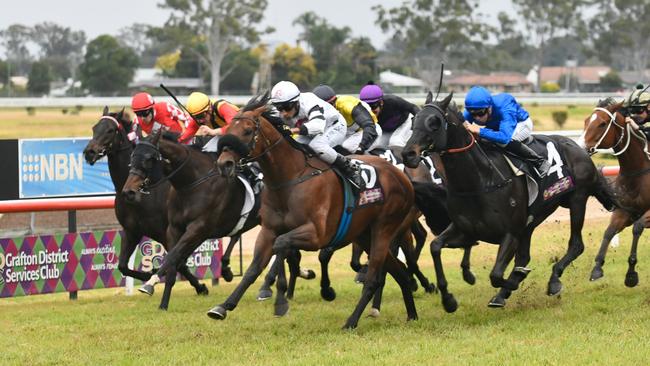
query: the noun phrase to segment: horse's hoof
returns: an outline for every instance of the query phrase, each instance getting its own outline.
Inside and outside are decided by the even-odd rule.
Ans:
[[[168,310],[168,305],[161,305],[163,304],[159,305],[159,310],[166,311]]]
[[[332,287],[327,287],[329,288],[322,288],[321,291],[321,296],[324,300],[328,301],[332,301],[335,300],[336,296],[336,292],[335,291]]]
[[[299,274],[299,278],[300,277],[307,280],[315,279],[316,275],[314,271],[310,269],[306,270],[301,269]]]
[[[139,288],[138,289],[139,292],[152,296],[154,293],[154,286],[152,285],[145,284]]]
[[[437,289],[435,285],[431,283],[430,283],[423,285],[423,289],[424,288],[426,293],[432,294],[437,292]]]
[[[378,318],[380,315],[380,310],[375,308],[371,308],[369,312],[368,313],[368,317],[374,318]]]
[[[442,301],[444,310],[448,313],[452,313],[456,311],[458,307],[458,304],[456,300],[453,295],[454,294],[448,293],[447,295],[443,295]]]
[[[416,292],[418,289],[418,284],[415,278],[411,278],[410,283],[410,287],[412,292]]]
[[[462,272],[463,278],[465,282],[471,285],[473,285],[476,283],[476,279],[474,274],[470,271],[472,270],[463,270]]]
[[[363,283],[365,282],[365,278],[366,274],[365,272],[359,271],[356,275],[354,281],[357,283]]]
[[[271,289],[260,289],[257,298],[258,301],[263,301],[271,298],[273,293]]]
[[[635,270],[634,272],[630,272],[626,273],[625,282],[625,286],[630,287],[634,287],[638,285],[639,281],[638,273]]]
[[[227,317],[227,313],[226,309],[219,305],[218,305],[208,311],[207,314],[210,318],[217,320],[223,320]]]
[[[233,280],[234,276],[234,275],[230,267],[228,266],[224,266],[226,267],[222,267],[221,274],[221,278],[223,278],[225,282],[230,282]]]
[[[495,296],[489,301],[488,306],[488,307],[493,308],[501,308],[505,307],[506,303],[505,299],[499,296]]]
[[[357,322],[349,320],[348,320],[342,328],[344,330],[354,330],[357,326]]]
[[[287,313],[289,309],[289,303],[285,301],[284,303],[279,304],[275,304],[274,309],[274,315],[277,317],[281,317],[287,314]]]
[[[604,275],[604,273],[601,267],[594,267],[593,269],[590,277],[590,281],[595,281],[603,277]]]
[[[204,284],[199,284],[198,288],[194,289],[196,290],[197,295],[201,295],[205,296],[209,295],[209,291],[206,285]]]
[[[557,295],[561,292],[563,287],[561,282],[559,281],[552,281],[548,283],[547,295],[549,296],[553,296]]]

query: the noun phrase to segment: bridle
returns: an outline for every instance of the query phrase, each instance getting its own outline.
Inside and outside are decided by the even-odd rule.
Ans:
[[[473,134],[467,131],[470,136],[470,141],[468,145],[463,147],[447,149],[440,152],[441,155],[446,154],[452,154],[465,152],[470,150],[475,144],[476,140]],[[449,123],[447,118],[448,114],[442,108],[437,105],[432,103],[428,103],[423,106],[423,109],[427,107],[433,108],[436,113],[440,117],[443,122],[443,129],[446,130]],[[434,147],[433,145],[435,141],[433,141],[426,147],[422,150],[421,155],[424,156],[429,155],[433,151]]]
[[[109,115],[105,115],[99,119],[98,123],[104,120],[109,120],[115,123],[117,127],[114,134],[121,134],[124,140],[128,140],[128,136],[124,133],[124,129],[120,122],[114,117]],[[98,160],[106,156],[111,150],[116,139],[112,138],[107,146],[103,146],[102,150],[97,153],[98,158],[96,159]],[[116,152],[122,151],[133,147],[128,144],[123,144],[120,148],[115,151]]]
[[[247,120],[252,121],[255,125],[255,129],[253,133],[253,137],[246,145],[250,154],[255,149],[259,136],[261,135],[267,147],[259,154],[255,156],[251,157],[245,157],[240,160],[240,164],[244,164],[255,161],[260,158],[267,154],[276,146],[283,140],[282,136],[272,143],[261,128],[261,124],[260,120],[258,116],[254,117],[255,118],[241,115],[233,117],[232,121],[239,120]]]
[[[138,168],[132,166],[128,173],[141,177],[143,181],[139,188],[139,192],[145,194],[150,194],[150,190],[157,187],[177,174],[189,161],[191,157],[191,153],[186,145],[181,145],[185,148],[186,156],[182,163],[168,175],[164,176],[159,180],[152,183],[148,173]],[[143,140],[138,143],[138,145],[146,146],[155,151],[155,160],[159,161],[163,160],[160,152],[158,146]]]
[[[645,136],[641,131],[640,133],[635,130],[630,123],[625,123],[625,127],[616,122],[616,112],[613,113],[604,108],[598,107],[595,108],[593,113],[600,111],[608,115],[610,119],[604,132],[593,147],[589,148],[588,152],[591,156],[598,151],[599,147],[609,132],[612,126],[614,126],[620,130],[620,135],[617,142],[610,148],[614,150],[613,155],[616,156],[623,154],[629,147],[632,136],[644,142],[644,146],[643,150],[647,158],[650,160],[650,154],[648,151],[648,144]],[[586,132],[592,123],[597,118],[592,118],[585,129]],[[620,147],[626,135],[627,137],[624,146]],[[615,151],[619,148],[618,152]]]

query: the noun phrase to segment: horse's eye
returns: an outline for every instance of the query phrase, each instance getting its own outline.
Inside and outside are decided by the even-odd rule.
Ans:
[[[253,134],[253,129],[249,128],[245,128],[247,129],[244,129],[244,131],[243,135],[245,136],[249,136]]]

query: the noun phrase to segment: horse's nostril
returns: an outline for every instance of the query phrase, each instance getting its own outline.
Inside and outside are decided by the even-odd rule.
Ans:
[[[123,193],[128,201],[133,201],[135,198],[136,192],[133,190],[128,190]]]

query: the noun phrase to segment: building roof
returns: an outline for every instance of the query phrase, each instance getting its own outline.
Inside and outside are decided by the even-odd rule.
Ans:
[[[179,88],[198,89],[203,87],[203,81],[199,78],[171,78],[163,76],[162,75],[159,69],[153,68],[140,68],[136,70],[133,80],[128,86],[132,88],[141,87],[159,87],[162,82],[166,87]]]
[[[584,84],[596,84],[600,83],[600,78],[604,76],[611,71],[611,68],[607,66],[581,66],[573,68],[570,68],[562,66],[556,67],[541,67],[541,82],[558,82],[560,78],[563,75],[571,73],[577,77],[579,83]]]
[[[527,77],[523,74],[515,72],[493,72],[487,75],[479,74],[465,74],[450,78],[445,83],[449,85],[461,85],[465,86],[482,85],[500,85],[511,86],[532,84],[525,78]]]
[[[387,70],[380,73],[379,76],[381,84],[389,84],[398,87],[423,87],[426,85],[422,80],[408,76],[395,73],[389,70]]]

